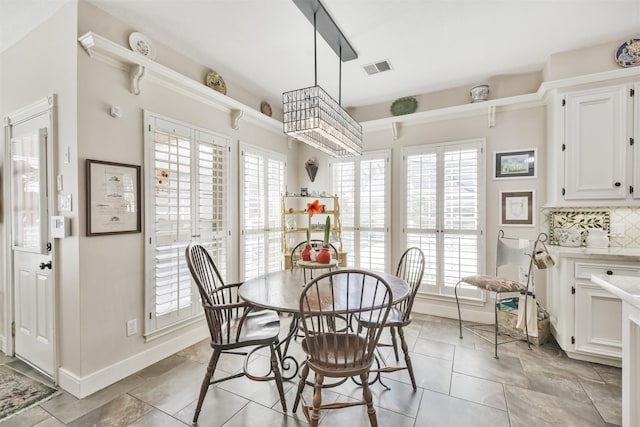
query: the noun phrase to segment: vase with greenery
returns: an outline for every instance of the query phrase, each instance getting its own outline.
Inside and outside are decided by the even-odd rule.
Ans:
[[[329,238],[331,227],[330,217],[327,216],[325,224],[324,233],[323,246],[317,255],[317,262],[323,264],[329,264],[331,261],[331,254],[329,250]]]

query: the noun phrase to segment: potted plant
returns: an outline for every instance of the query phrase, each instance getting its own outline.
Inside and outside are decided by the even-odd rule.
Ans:
[[[329,250],[329,238],[331,226],[330,218],[331,217],[327,216],[325,224],[323,246],[317,255],[317,262],[323,264],[329,264],[331,260],[331,254]]]

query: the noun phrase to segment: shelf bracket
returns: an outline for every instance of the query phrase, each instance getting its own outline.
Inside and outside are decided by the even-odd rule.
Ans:
[[[495,105],[493,105],[488,108],[488,127],[491,128],[495,127],[495,113],[496,109]]]
[[[231,126],[234,130],[238,130],[239,128],[239,122],[241,118],[243,115],[243,111],[239,109],[231,109],[230,112],[231,122]]]
[[[394,140],[398,140],[399,136],[400,124],[399,122],[392,122],[391,125],[392,135],[392,139]]]
[[[140,82],[145,73],[145,67],[139,64],[135,64],[131,66],[130,73],[130,83],[131,89],[130,87],[131,92],[135,95],[140,95]]]

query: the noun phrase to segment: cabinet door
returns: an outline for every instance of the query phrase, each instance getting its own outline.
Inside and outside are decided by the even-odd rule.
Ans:
[[[608,88],[578,92],[567,95],[565,117],[565,168],[566,200],[595,199],[625,199],[629,183],[625,182],[626,175],[625,166],[625,151],[627,115],[626,110],[626,86],[618,86]]]
[[[634,86],[633,117],[633,140],[634,142],[631,148],[632,152],[633,176],[633,190],[632,197],[635,199],[640,199],[640,83],[636,83]]]
[[[621,300],[598,286],[588,283],[577,282],[575,297],[575,351],[620,358],[622,354],[622,304]]]

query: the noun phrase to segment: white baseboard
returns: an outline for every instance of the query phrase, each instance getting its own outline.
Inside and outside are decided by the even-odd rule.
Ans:
[[[202,325],[160,344],[83,377],[80,377],[63,367],[58,369],[58,383],[61,388],[78,398],[83,398],[147,367],[173,354],[208,337],[209,333],[206,324]]]
[[[453,305],[445,305],[436,300],[432,301],[424,299],[419,300],[417,299],[414,301],[413,312],[416,313],[449,318],[458,320],[458,312],[454,301]],[[495,320],[495,315],[493,311],[488,312],[475,309],[470,309],[461,304],[462,319],[466,321],[482,323],[493,324]]]

